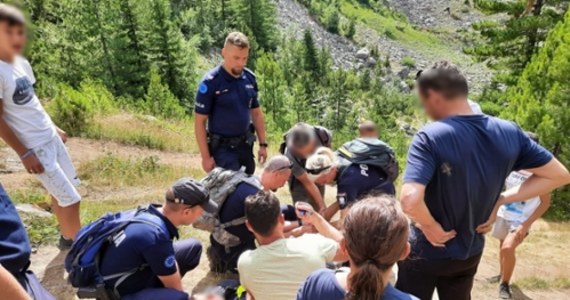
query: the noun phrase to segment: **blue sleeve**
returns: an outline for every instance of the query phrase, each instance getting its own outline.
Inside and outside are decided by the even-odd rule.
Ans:
[[[259,100],[258,98],[259,92],[257,82],[255,78],[253,78],[254,85],[254,89],[256,93],[251,105],[251,109],[259,108],[260,106]]]
[[[214,100],[215,93],[214,88],[212,85],[212,81],[210,80],[203,79],[198,86],[198,90],[196,95],[195,104],[195,113],[206,115],[210,115],[212,111],[212,108]]]
[[[177,270],[176,264],[175,253],[172,242],[169,240],[163,240],[162,239],[155,241],[155,244],[145,249],[142,253],[146,261],[149,265],[154,274],[161,276],[166,276],[174,274]]]
[[[531,139],[521,130],[519,130],[520,137],[521,141],[521,150],[513,168],[516,171],[524,169],[530,169],[540,167],[545,165],[552,160],[553,156],[550,152],[540,145]]]
[[[436,160],[435,155],[427,136],[424,132],[419,132],[414,136],[408,152],[407,165],[404,176],[404,183],[412,182],[427,185],[431,180],[435,172],[436,166]]]
[[[345,293],[342,289],[341,291],[334,282],[336,278],[332,270],[322,269],[314,272],[302,283],[298,291],[296,300],[340,300],[344,299]]]
[[[361,178],[360,177],[360,173],[354,171],[354,166],[349,166],[344,172],[341,176],[338,181],[337,192],[337,202],[340,197],[344,197],[346,204],[348,204],[356,200],[358,194],[360,183]]]

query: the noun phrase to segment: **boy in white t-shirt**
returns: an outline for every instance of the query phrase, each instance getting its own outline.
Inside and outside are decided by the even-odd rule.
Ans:
[[[37,177],[52,197],[52,208],[59,222],[61,233],[60,248],[68,248],[80,228],[79,205],[81,198],[75,187],[80,183],[69,155],[64,145],[67,139],[66,133],[54,125],[51,119],[45,111],[35,93],[33,85],[36,81],[31,67],[28,61],[20,56],[26,43],[26,22],[22,13],[14,7],[0,3],[0,136],[19,156],[26,170]]]
[[[547,211],[550,205],[550,193],[539,197],[535,197],[521,202],[516,202],[503,205],[498,208],[496,220],[493,229],[492,235],[496,238],[500,240],[500,274],[490,280],[500,283],[499,295],[500,299],[512,299],[512,295],[509,286],[512,275],[514,271],[516,261],[515,250],[523,241],[528,234],[531,225]],[[533,174],[524,170],[512,172],[507,178],[505,184],[507,190],[520,185]],[[538,138],[535,133],[526,132],[529,137],[538,143]]]

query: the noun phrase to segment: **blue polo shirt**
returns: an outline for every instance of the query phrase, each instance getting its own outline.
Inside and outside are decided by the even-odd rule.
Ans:
[[[307,278],[300,288],[297,295],[297,300],[341,300],[345,299],[346,291],[340,284],[337,279],[334,271],[329,269],[322,269],[314,272]],[[384,289],[382,296],[379,300],[417,300],[417,298],[409,294],[399,291],[390,284],[388,284]]]
[[[158,206],[150,206],[148,212],[142,212],[150,214],[152,219],[156,220],[160,227],[149,224],[141,223],[132,223],[125,228],[124,233],[119,233],[104,253],[101,263],[100,270],[104,276],[129,271],[147,264],[148,267],[132,275],[119,285],[118,290],[121,295],[128,295],[142,290],[146,288],[159,287],[163,286],[157,276],[166,276],[174,274],[177,270],[175,256],[175,252],[173,246],[173,239],[178,238],[178,229],[158,210]],[[112,280],[105,283],[109,286],[113,286],[117,280]]]
[[[1,184],[0,185],[0,263],[5,269],[14,274],[24,270],[30,259],[31,249],[26,230],[18,214],[16,209]]]
[[[418,183],[426,186],[425,202],[430,212],[446,231],[456,230],[456,237],[447,242],[445,248],[438,248],[431,245],[420,230],[412,225],[412,252],[419,257],[431,259],[457,259],[464,260],[482,253],[484,245],[484,236],[475,232],[476,227],[487,220],[502,190],[506,178],[512,171],[543,166],[553,158],[552,154],[526,136],[524,132],[514,123],[484,115],[453,116],[430,124],[416,134],[409,149],[404,181]]]
[[[364,164],[351,164],[345,167],[341,167],[337,175],[337,200],[342,209],[361,197],[372,192],[395,195],[395,188],[392,182],[387,179],[385,173],[377,167],[371,166]]]
[[[208,116],[208,132],[226,137],[234,137],[243,135],[248,131],[251,120],[251,110],[259,107],[257,82],[254,73],[248,69],[245,69],[240,76],[236,78],[230,74],[220,65],[209,71],[202,79],[199,85],[195,103],[195,113]]]

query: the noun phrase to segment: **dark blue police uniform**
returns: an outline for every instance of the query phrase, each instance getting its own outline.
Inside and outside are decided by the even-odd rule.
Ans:
[[[252,232],[248,230],[245,224],[234,226],[226,228],[228,232],[240,238],[241,244],[228,249],[223,245],[219,243],[210,234],[210,240],[212,247],[210,250],[214,256],[213,260],[216,260],[215,268],[217,273],[222,273],[226,271],[237,272],[237,262],[240,255],[247,250],[256,249],[255,238]],[[222,224],[228,222],[241,218],[245,216],[245,200],[246,198],[259,192],[258,188],[245,182],[238,185],[233,193],[225,201],[219,212],[219,219]],[[291,221],[297,220],[294,207],[290,205],[281,205],[281,210],[286,220]]]
[[[347,166],[341,166],[338,171],[336,180],[337,184],[337,200],[339,203],[341,209],[343,209],[353,202],[370,193],[377,193],[395,195],[395,189],[394,185],[380,168],[364,164],[351,164]]]
[[[255,167],[253,152],[253,145],[255,138],[251,117],[251,110],[259,107],[257,82],[253,72],[246,68],[238,78],[230,74],[220,65],[211,70],[203,77],[198,89],[195,105],[195,113],[208,116],[209,148],[217,166],[227,169],[238,170],[244,165],[248,174],[253,174]]]
[[[174,274],[179,269],[181,276],[198,266],[202,250],[199,240],[189,239],[173,243],[173,240],[179,237],[177,228],[154,206],[150,206],[147,213],[154,217],[160,226],[143,223],[132,223],[125,228],[124,232],[117,235],[102,256],[100,271],[104,276],[128,271],[142,266],[140,271],[130,276],[118,286],[117,290],[123,299],[188,299],[188,294],[176,290],[164,288],[158,276],[166,276]],[[116,280],[107,281],[106,286],[114,286]]]

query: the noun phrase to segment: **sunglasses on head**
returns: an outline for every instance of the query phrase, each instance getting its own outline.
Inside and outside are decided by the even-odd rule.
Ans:
[[[317,175],[326,170],[330,168],[332,166],[330,165],[328,166],[316,169],[306,169],[307,173],[311,174],[312,175]]]
[[[288,166],[284,166],[277,169],[274,171],[281,171],[289,169],[292,169],[294,165],[293,162],[290,161]]]

